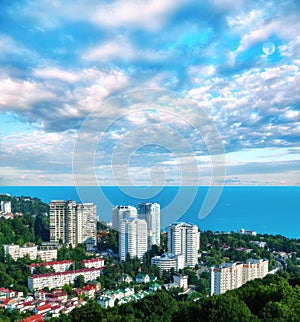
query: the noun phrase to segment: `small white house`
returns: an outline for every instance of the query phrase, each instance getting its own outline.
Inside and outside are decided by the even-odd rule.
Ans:
[[[139,283],[146,283],[150,282],[150,276],[148,274],[144,274],[141,273],[137,274],[136,278],[136,282]]]

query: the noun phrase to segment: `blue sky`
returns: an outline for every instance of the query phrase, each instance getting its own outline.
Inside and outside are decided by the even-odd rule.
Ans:
[[[204,185],[224,183],[228,185],[300,185],[300,31],[300,1],[256,1],[228,0],[196,1],[164,0],[135,1],[131,0],[107,1],[32,0],[8,1],[0,2],[0,185],[71,185],[75,184],[126,185],[130,184],[141,185]],[[227,169],[225,179],[222,173],[223,166]]]

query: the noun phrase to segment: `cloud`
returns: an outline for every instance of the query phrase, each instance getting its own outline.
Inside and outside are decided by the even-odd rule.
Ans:
[[[224,143],[227,155],[237,153],[241,156],[245,151],[278,149],[287,157],[278,161],[271,169],[284,177],[283,181],[295,183],[292,173],[297,174],[293,161],[298,161],[297,153],[290,153],[299,146],[300,126],[299,102],[300,72],[299,8],[296,1],[290,0],[283,2],[215,1],[128,1],[122,0],[106,2],[93,1],[41,1],[5,2],[0,5],[1,32],[0,37],[0,118],[5,122],[7,113],[13,114],[17,124],[4,124],[1,131],[1,146],[3,150],[2,169],[10,163],[9,175],[12,179],[13,169],[17,172],[16,180],[41,182],[50,178],[53,172],[68,181],[70,177],[72,154],[77,134],[83,135],[82,157],[95,157],[89,148],[102,138],[97,150],[98,176],[107,183],[111,180],[110,158],[115,148],[123,148],[118,165],[129,158],[125,151],[134,151],[131,175],[140,183],[139,172],[147,173],[147,168],[153,168],[153,174],[159,176],[161,168],[166,170],[168,182],[179,182],[180,177],[172,151],[177,155],[184,166],[190,164],[194,156],[203,172],[202,182],[209,182],[209,150],[204,141],[213,148],[219,135]],[[229,165],[232,173],[227,182],[263,184],[264,173],[270,182],[280,182],[270,173],[254,172],[257,159]],[[153,105],[143,88],[165,89],[171,91]],[[264,55],[261,48],[264,41],[273,41],[277,48],[273,55]],[[114,99],[119,93],[135,90],[142,97],[125,96],[120,100]],[[88,119],[92,125],[84,135],[79,131]],[[148,111],[125,114],[134,110],[149,107]],[[135,151],[139,142],[149,146]],[[191,172],[188,179],[191,184],[196,170]],[[88,184],[88,177],[82,172],[82,180]],[[168,113],[159,112],[158,108],[167,109]],[[267,154],[265,159],[271,162],[272,156]],[[155,149],[155,144],[167,150]],[[207,118],[216,128],[211,128]]]

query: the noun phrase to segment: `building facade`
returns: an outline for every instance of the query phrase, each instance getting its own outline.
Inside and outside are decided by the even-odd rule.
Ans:
[[[112,211],[112,228],[115,230],[120,231],[120,224],[122,220],[133,218],[137,218],[137,210],[134,206],[126,205],[127,206],[121,205],[117,205],[119,206],[114,207]]]
[[[175,223],[171,224],[168,228],[168,252],[177,255],[183,255],[184,259],[184,265],[190,267],[194,267],[198,262],[198,252],[200,245],[200,233],[197,226],[189,223],[182,222],[180,223]]]
[[[1,201],[1,211],[5,213],[11,213],[11,201]]]
[[[265,277],[268,273],[268,260],[258,259],[250,259],[244,263],[237,262],[233,263],[223,263],[218,267],[210,267],[210,295],[218,294],[222,294],[229,290],[238,288],[247,282],[256,278],[261,278]]]
[[[82,262],[85,268],[103,268],[104,266],[104,259],[101,257],[97,258],[95,258],[88,260],[83,260]]]
[[[29,267],[32,275],[34,272],[35,268],[42,266],[46,267],[47,268],[54,268],[52,269],[56,272],[64,272],[70,269],[71,265],[72,265],[75,263],[71,260],[64,260],[60,261],[55,261],[40,263],[34,263],[29,265]]]
[[[147,225],[146,221],[136,218],[125,219],[120,221],[119,242],[119,256],[120,260],[125,261],[128,253],[132,259],[136,256],[142,261],[144,255],[147,250]]]
[[[166,271],[170,271],[173,267],[174,271],[177,271],[184,268],[184,257],[182,254],[178,255],[168,254],[164,254],[161,256],[156,256],[151,258],[151,265],[155,265],[158,266],[161,272],[165,270]]]
[[[19,258],[21,258],[27,256],[32,260],[36,259],[39,256],[42,261],[47,261],[56,260],[57,258],[57,249],[53,249],[39,250],[37,246],[33,245],[25,245],[22,247],[18,246],[20,245],[9,244],[7,245],[3,245],[4,250],[5,254],[9,254],[13,259],[15,261]]]
[[[93,247],[96,243],[96,227],[97,223],[96,208],[95,204],[89,203],[78,204],[74,201],[54,200],[50,202],[50,242],[58,242],[60,241],[65,244],[75,246],[82,243],[86,244],[87,248]]]
[[[54,273],[41,274],[37,275],[29,276],[28,279],[28,287],[31,292],[47,287],[50,289],[61,287],[67,284],[73,284],[76,278],[80,275],[84,275],[85,282],[94,280],[100,276],[100,269],[96,268],[87,268],[85,269]]]
[[[143,219],[146,221],[147,225],[148,247],[149,251],[151,249],[152,245],[160,245],[160,205],[156,203],[144,202],[142,202],[138,204],[138,217],[139,219]]]

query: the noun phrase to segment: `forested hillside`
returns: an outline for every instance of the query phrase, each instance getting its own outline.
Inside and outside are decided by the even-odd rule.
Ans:
[[[65,315],[49,320],[55,322],[96,321],[115,322],[120,321],[124,322],[141,321],[162,321],[166,322],[171,321],[177,322],[212,321],[224,322],[241,321],[245,322],[262,321],[300,321],[300,279],[281,277],[277,275],[269,275],[261,280],[254,280],[235,290],[226,292],[225,294],[201,299],[195,302],[191,301],[178,302],[165,291],[161,291],[138,302],[134,303],[133,302],[112,308],[106,309],[101,308],[95,301],[91,301],[85,306],[74,310],[69,315]]]
[[[11,207],[12,213],[20,212],[24,214],[29,214],[33,216],[35,216],[39,214],[49,213],[49,206],[48,204],[43,202],[39,199],[37,198],[33,198],[26,196],[22,196],[18,197],[5,195],[0,195],[0,201],[11,201]]]
[[[13,197],[5,195],[0,195],[0,201],[11,201],[11,209],[14,214],[18,212],[24,213],[22,216],[16,216],[12,219],[7,219],[3,217],[0,217],[0,245],[13,243],[21,246],[27,242],[33,242],[38,244],[44,241],[49,241],[49,205],[36,198],[32,198],[24,196],[18,197]]]

